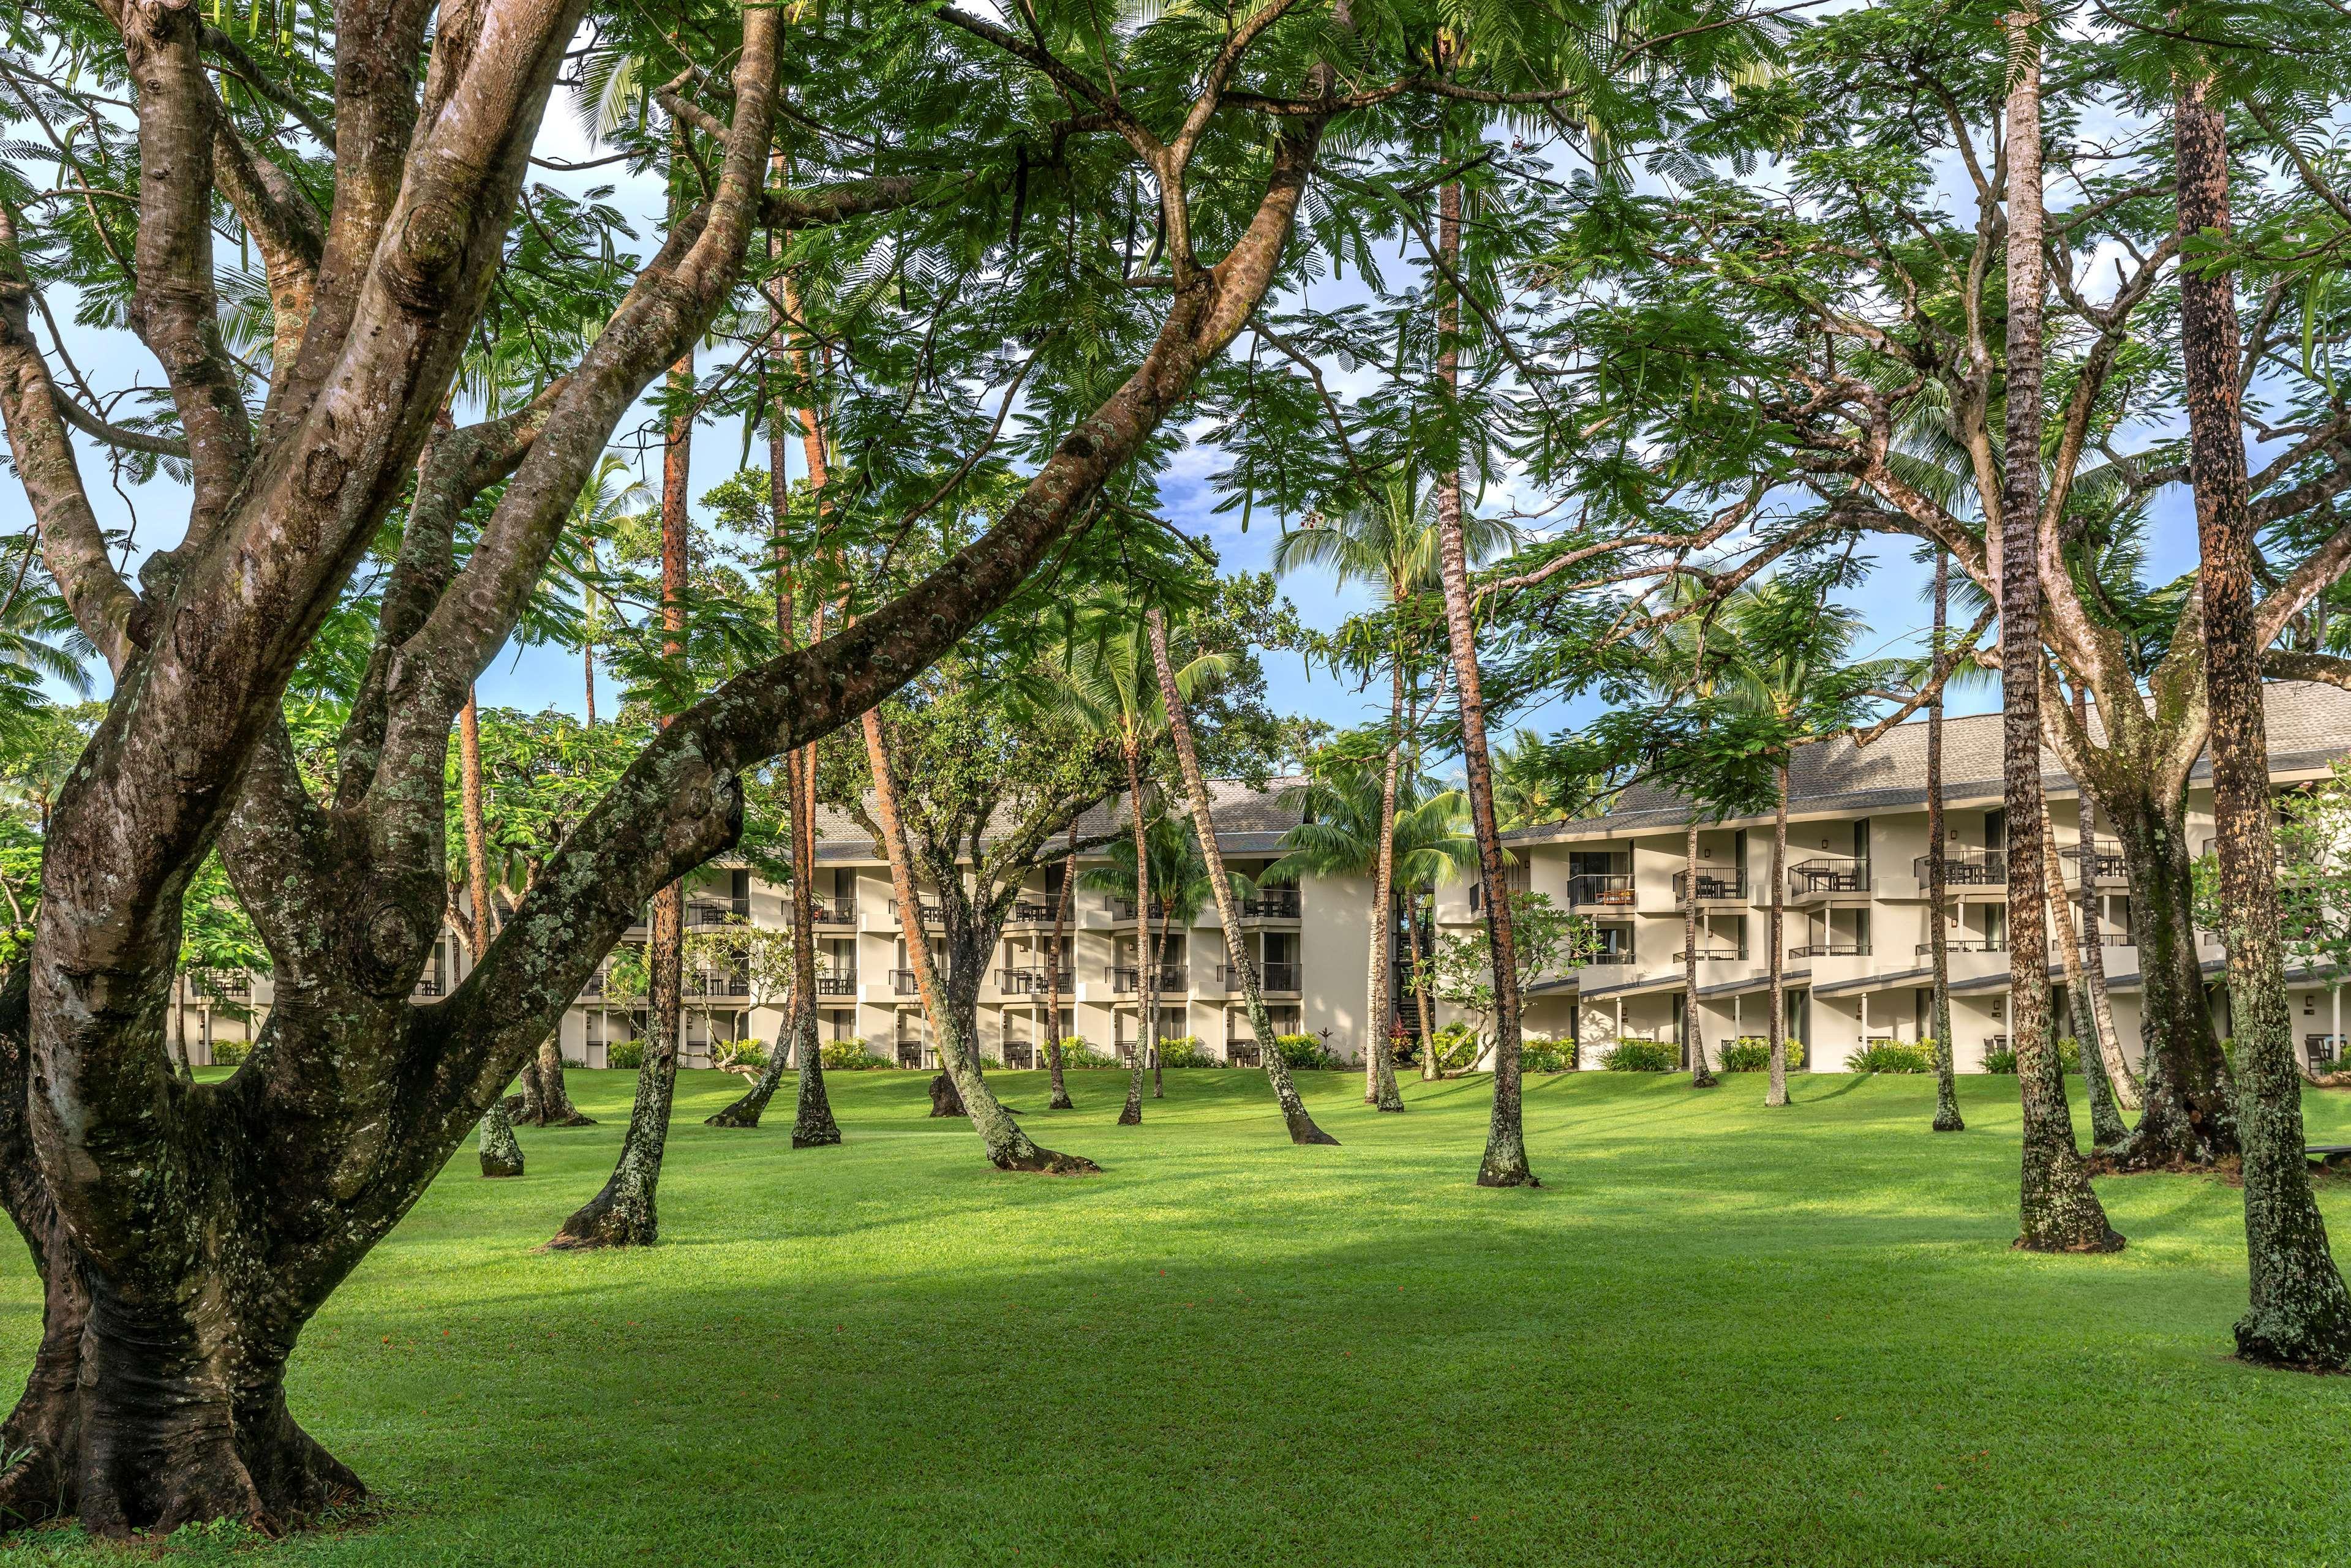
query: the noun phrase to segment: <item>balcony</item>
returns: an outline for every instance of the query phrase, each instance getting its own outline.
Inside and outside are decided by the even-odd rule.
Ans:
[[[1950,938],[1946,941],[1947,953],[2005,953],[2008,949],[2008,945],[2004,938]],[[1932,942],[1923,942],[1917,945],[1915,951],[1917,956],[1930,956],[1933,950]]]
[[[998,988],[999,991],[1009,994],[1032,995],[1043,994],[1048,989],[1048,977],[1046,969],[1032,967],[1005,967],[998,970]]]
[[[736,998],[747,997],[749,988],[747,974],[722,970],[687,974],[681,977],[681,991],[685,998]]]
[[[2124,858],[2117,841],[2099,839],[2085,844],[2078,843],[2059,849],[2061,857],[2076,862],[2078,868],[2084,868],[2092,881],[2117,882],[2126,880]]]
[[[1699,946],[1695,955],[1699,962],[1726,962],[1741,960],[1746,956],[1735,946]],[[1688,948],[1674,953],[1674,962],[1686,963],[1690,956]]]
[[[250,984],[245,976],[234,973],[225,974],[201,971],[192,974],[193,989],[199,997],[225,1000],[244,1000],[250,996]]]
[[[943,918],[943,908],[937,904],[917,900],[916,907],[919,919],[926,925],[940,923]],[[899,912],[898,901],[893,898],[887,901],[887,910],[892,918],[897,918]]]
[[[817,900],[814,904],[814,922],[820,925],[829,925],[852,926],[856,924],[855,902],[852,896],[840,895],[830,901]]]
[[[1966,848],[1947,852],[1944,857],[1944,880],[1947,886],[2005,886],[2008,880],[2007,859],[2004,852]],[[1923,889],[1930,882],[1930,855],[1914,859],[1914,874]]]
[[[853,998],[857,995],[857,977],[853,973],[846,974],[820,973],[816,977],[815,993],[819,998],[829,997]]]
[[[1634,881],[1631,873],[1582,873],[1570,876],[1566,883],[1566,897],[1570,908],[1594,907],[1632,907],[1635,902]]]
[[[444,993],[443,980],[437,975],[426,974],[420,976],[414,986],[413,995],[419,997],[438,997]]]
[[[1790,869],[1790,896],[1798,899],[1842,894],[1868,894],[1873,889],[1869,861],[1849,857],[1822,857],[1802,862]]]
[[[1742,869],[1719,872],[1700,871],[1695,874],[1698,902],[1741,902],[1746,896],[1746,877]],[[1674,873],[1672,880],[1673,897],[1677,904],[1687,903],[1690,873],[1687,871]]]
[[[1865,957],[1872,956],[1872,945],[1865,942],[1850,942],[1827,941],[1792,947],[1788,955],[1792,957]]]
[[[687,905],[685,919],[688,926],[707,927],[748,923],[750,911],[748,899],[723,904],[690,900]]]
[[[892,972],[892,986],[893,994],[900,997],[919,996],[919,988],[914,973],[910,969],[896,969]]]
[[[1105,900],[1107,909],[1114,918],[1123,921],[1132,921],[1138,918],[1138,908],[1135,899],[1113,894]],[[1155,921],[1165,920],[1169,912],[1164,899],[1153,898],[1151,904],[1150,917]]]
[[[1259,966],[1258,977],[1261,992],[1295,993],[1301,989],[1301,966],[1295,962],[1270,963]],[[1219,967],[1220,983],[1225,990],[1237,993],[1245,989],[1241,971],[1229,964]]]
[[[1108,972],[1113,992],[1116,995],[1138,994],[1146,969],[1143,967],[1113,967]],[[1161,994],[1184,991],[1186,988],[1186,968],[1179,965],[1163,965],[1158,967],[1156,988]]]
[[[1053,921],[1061,906],[1055,903],[1023,900],[1016,903],[1008,918],[1008,923],[1025,925],[1048,924]]]
[[[1604,966],[1616,967],[1630,967],[1635,964],[1635,953],[1629,948],[1603,948],[1586,956],[1582,962],[1588,967]]]
[[[1297,920],[1301,918],[1302,904],[1300,888],[1290,886],[1261,889],[1240,902],[1240,916],[1244,921],[1259,920]]]

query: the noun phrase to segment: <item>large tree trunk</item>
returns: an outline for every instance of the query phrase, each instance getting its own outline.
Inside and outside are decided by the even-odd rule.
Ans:
[[[1146,1063],[1155,1045],[1157,980],[1150,940],[1148,851],[1144,812],[1138,748],[1131,737],[1123,747],[1127,776],[1132,835],[1135,858],[1135,950],[1138,967],[1138,1030],[1126,1100],[1117,1122],[1121,1125],[1136,1125],[1142,1122],[1143,1088]]]
[[[2082,1065],[2092,1123],[2094,1150],[2119,1146],[2129,1134],[2116,1106],[2106,1075],[2105,1060],[2095,1036],[2094,1015],[2074,925],[2073,906],[2064,878],[2062,859],[2044,798],[2042,827],[2045,866],[2045,888],[2053,926],[2058,937],[2062,964],[2067,983],[2070,1011]],[[2086,883],[2093,873],[2086,840],[2082,871]],[[2084,1039],[2080,1031],[2085,1027],[2093,1028],[2093,1038]]]
[[[1338,1140],[1319,1129],[1306,1110],[1277,1046],[1277,1037],[1263,1000],[1259,974],[1249,955],[1238,907],[1215,832],[1210,799],[1196,752],[1189,719],[1167,651],[1164,618],[1156,608],[1146,616],[1155,669],[1195,827],[1217,904],[1228,960],[1241,978],[1246,1008],[1261,1061],[1293,1145],[1336,1145]]]
[[[1481,1186],[1540,1186],[1529,1165],[1524,1140],[1520,1082],[1521,1010],[1505,862],[1499,837],[1468,576],[1461,478],[1458,463],[1448,463],[1437,480],[1440,572],[1450,652],[1458,695],[1466,785],[1486,900],[1495,991],[1494,1088],[1488,1138],[1478,1178]],[[1459,303],[1448,285],[1439,286],[1438,380],[1445,397],[1457,396],[1459,372]],[[1440,188],[1440,250],[1457,276],[1461,215],[1460,186],[1449,181]]]
[[[1783,759],[1776,770],[1773,841],[1771,865],[1771,889],[1767,925],[1769,1001],[1767,1029],[1769,1057],[1769,1079],[1766,1105],[1783,1108],[1791,1103],[1788,1079],[1789,1063],[1786,1028],[1784,915],[1787,886],[1787,813],[1789,779],[1787,764]]]
[[[1689,1057],[1692,1088],[1714,1088],[1719,1082],[1708,1064],[1699,1014],[1698,960],[1698,820],[1695,812],[1687,823],[1686,835],[1684,986],[1683,990],[1684,1043]]]
[[[1049,1110],[1073,1109],[1066,1084],[1061,1041],[1061,962],[1069,919],[1073,906],[1077,864],[1077,823],[1074,816],[1067,831],[1068,847],[1063,864],[1060,896],[1056,898],[1051,942],[1047,962],[1048,1011],[1044,1045],[1049,1068],[1050,1089]]]
[[[683,1033],[682,956],[684,901],[682,881],[672,881],[652,899],[647,951],[650,1030],[621,1154],[603,1190],[569,1218],[547,1246],[553,1250],[653,1245],[659,1238],[657,1195]],[[662,502],[662,584],[665,659],[684,659],[689,569],[691,413],[674,415],[666,432]],[[673,367],[671,391],[682,400],[695,382],[691,348]]]
[[[875,805],[912,968],[925,1013],[936,1037],[946,1076],[983,1142],[988,1159],[1000,1169],[1058,1175],[1098,1174],[1100,1166],[1083,1157],[1058,1153],[1034,1145],[983,1081],[977,1067],[975,1042],[965,1035],[932,963],[914,873],[912,854],[897,804],[898,796],[878,711],[870,709],[862,717],[863,737],[873,783]]]
[[[539,1041],[534,1062],[525,1065],[537,1096],[525,1098],[528,1113],[516,1118],[523,1124],[552,1127],[577,1127],[595,1124],[594,1120],[581,1113],[569,1096],[559,1039],[552,1030]]]
[[[2106,1164],[2113,1169],[2143,1170],[2209,1166],[2240,1152],[2234,1088],[2207,1000],[2195,936],[2192,871],[2187,839],[2184,799],[2159,784],[2149,789],[2108,794],[2100,801],[2119,841],[2131,883],[2130,924],[2141,975],[2141,1030],[2144,1068],[2142,1113],[2127,1145]]]
[[[2000,605],[2004,679],[2003,775],[2009,843],[2011,1036],[2018,1061],[2022,1114],[2020,1248],[2040,1250],[2113,1250],[2123,1241],[2110,1228],[2075,1145],[2057,1054],[2050,1034],[2040,706],[2042,653],[2037,546],[2042,426],[2043,236],[2039,45],[2031,33],[2039,24],[2037,9],[2025,8],[2008,19],[2014,33],[2008,106],[2009,199],[2005,460],[2001,497]]]
[[[1938,1133],[1965,1130],[1956,1092],[1955,1054],[1949,993],[1947,835],[1943,800],[1944,705],[1939,683],[1929,703],[1927,748],[1927,792],[1932,1025],[1936,1032],[1937,1106],[1932,1126]],[[1948,623],[1949,556],[1947,551],[1937,550],[1933,606],[1933,657],[1942,657]]]
[[[2243,1066],[2238,1121],[2242,1145],[2251,1306],[2234,1328],[2240,1355],[2266,1364],[2338,1371],[2351,1364],[2351,1304],[2309,1181],[2278,909],[2276,865],[2252,567],[2253,538],[2240,403],[2238,328],[2231,274],[2188,270],[2180,280],[2183,363],[2189,423],[2189,464],[2199,524],[2215,819],[2233,1030]],[[2180,80],[2174,125],[2181,237],[2228,234],[2231,223],[2225,116],[2201,77]]]
[[[519,1177],[525,1174],[525,1160],[503,1099],[493,1101],[484,1113],[478,1136],[478,1152],[481,1173],[485,1178]]]

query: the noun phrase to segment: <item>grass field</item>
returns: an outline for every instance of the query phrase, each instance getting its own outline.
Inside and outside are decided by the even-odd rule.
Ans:
[[[574,1093],[601,1126],[524,1134],[528,1176],[485,1183],[470,1147],[311,1326],[290,1375],[296,1415],[376,1487],[387,1509],[364,1528],[276,1543],[176,1538],[174,1561],[298,1564],[1233,1563],[2337,1564],[2351,1559],[2351,1511],[2342,1504],[2351,1383],[2249,1369],[2227,1354],[2244,1286],[2240,1194],[2203,1177],[2141,1177],[2101,1185],[2126,1252],[2086,1259],[2014,1255],[2015,1080],[1962,1081],[1967,1134],[1930,1134],[1930,1079],[1800,1077],[1794,1110],[1764,1112],[1759,1076],[1696,1096],[1678,1079],[1592,1073],[1531,1082],[1526,1116],[1540,1192],[1473,1187],[1489,1094],[1487,1080],[1406,1087],[1410,1114],[1374,1117],[1352,1074],[1307,1074],[1311,1106],[1343,1148],[1290,1148],[1258,1074],[1176,1072],[1140,1130],[1113,1127],[1121,1076],[1073,1073],[1078,1110],[1047,1116],[1041,1074],[997,1079],[1042,1142],[1097,1157],[1108,1174],[1079,1182],[996,1174],[963,1123],[929,1122],[919,1074],[837,1075],[844,1147],[793,1154],[776,1130],[722,1134],[700,1125],[737,1081],[684,1074],[662,1196],[664,1244],[642,1253],[549,1256],[532,1250],[603,1179],[627,1110],[627,1073],[573,1073]],[[14,1378],[37,1336],[38,1291],[19,1249],[0,1271],[0,1350]],[[122,1561],[50,1531],[0,1549],[0,1562]],[[2312,1094],[2312,1134],[2351,1142],[2351,1096]],[[2351,1230],[2351,1184],[2329,1181],[2323,1200]]]

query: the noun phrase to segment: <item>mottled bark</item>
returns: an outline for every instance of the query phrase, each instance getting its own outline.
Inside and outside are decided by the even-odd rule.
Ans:
[[[1336,1145],[1339,1141],[1319,1128],[1308,1113],[1277,1047],[1277,1037],[1263,1000],[1259,974],[1249,956],[1238,906],[1217,839],[1207,782],[1199,763],[1189,718],[1168,653],[1163,614],[1155,607],[1146,614],[1154,662],[1197,841],[1201,845],[1218,914],[1228,961],[1241,979],[1245,1004],[1264,1071],[1294,1145]]]
[[[2089,991],[2073,918],[2074,912],[2063,874],[2063,860],[2044,799],[2042,827],[2046,894],[2053,929],[2056,932],[2076,1043],[2079,1051],[2092,1124],[2094,1150],[2119,1146],[2129,1134],[2116,1105],[2106,1075],[2105,1061],[2095,1036],[2085,1040],[2079,1031],[2093,1019]],[[2083,872],[2086,882],[2093,872],[2085,842]]]
[[[2023,1124],[2018,1248],[2038,1250],[2114,1250],[2123,1240],[2110,1228],[2074,1140],[2064,1082],[2050,1030],[2045,884],[2038,871],[2044,858],[2039,671],[2042,658],[2036,525],[2041,503],[2043,263],[2042,121],[2037,11],[2027,8],[2009,17],[2014,41],[2007,112],[2009,193],[2006,440],[2000,507],[2000,605],[2004,698],[2003,774],[2010,866],[2011,1032],[2018,1063]]]
[[[503,1100],[494,1101],[484,1113],[479,1129],[478,1150],[481,1173],[485,1178],[517,1177],[524,1175],[524,1156]]]
[[[2123,1051],[2112,1009],[2105,972],[2100,901],[2095,886],[2095,860],[2098,840],[2098,816],[2095,795],[2085,789],[2079,795],[2080,833],[2085,848],[2080,899],[2083,968],[2098,1052],[2115,1103],[2123,1111],[2139,1110],[2143,1098],[2136,1074]],[[2074,697],[2074,715],[2086,731],[2086,692],[2077,685]]]
[[[1928,847],[1928,912],[1931,959],[1931,1015],[1936,1036],[1937,1104],[1932,1127],[1937,1132],[1964,1131],[1965,1124],[1958,1103],[1949,991],[1947,832],[1943,797],[1944,705],[1941,684],[1938,685],[1928,705],[1926,782]],[[1937,550],[1933,599],[1932,653],[1941,657],[1948,627],[1949,553]],[[1781,831],[1783,836],[1785,788],[1783,779]]]
[[[1698,967],[1699,959],[1698,818],[1693,813],[1686,827],[1686,860],[1684,919],[1683,1008],[1685,1047],[1689,1055],[1692,1088],[1712,1088],[1719,1082],[1708,1065],[1700,1018]]]
[[[2199,524],[2216,833],[2232,1019],[2243,1069],[2239,1099],[2250,1287],[2250,1308],[2234,1328],[2239,1354],[2276,1366],[2339,1371],[2351,1364],[2351,1304],[2309,1181],[2278,905],[2276,866],[2252,572],[2254,541],[2241,415],[2239,334],[2231,272],[2185,269],[2180,283],[2182,358],[2189,425],[2189,466]],[[2180,237],[2228,235],[2231,225],[2226,120],[2208,77],[2179,79],[2174,133]]]
[[[595,1124],[594,1120],[581,1113],[569,1096],[559,1040],[552,1030],[538,1044],[536,1054],[534,1082],[537,1097],[535,1114],[520,1119],[532,1124],[554,1127],[577,1127]]]

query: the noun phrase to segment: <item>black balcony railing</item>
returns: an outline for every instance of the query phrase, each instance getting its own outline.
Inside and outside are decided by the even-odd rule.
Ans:
[[[929,902],[917,900],[917,908],[920,919],[926,925],[935,924],[943,920],[942,905]],[[893,898],[887,902],[888,912],[894,919],[899,914],[898,901]]]
[[[1946,950],[1949,953],[2005,953],[2009,947],[2005,938],[1965,937],[1951,937],[1947,940]],[[1916,945],[1915,953],[1919,956],[1932,955],[1932,942],[1923,942]]]
[[[748,922],[750,903],[746,899],[724,904],[699,901],[688,903],[685,923],[694,926],[720,926]]]
[[[1004,967],[998,971],[998,989],[1006,993],[1023,994],[1040,994],[1047,988],[1047,973],[1042,967]]]
[[[817,900],[814,906],[814,919],[818,925],[854,925],[856,920],[854,900],[849,896],[838,896],[831,901]]]
[[[1697,896],[1701,901],[1738,900],[1746,896],[1746,880],[1743,871],[1729,870],[1718,872],[1701,871],[1697,873]],[[1686,871],[1675,873],[1672,879],[1673,895],[1677,901],[1685,901],[1691,874]]]
[[[1870,862],[1863,859],[1831,857],[1812,859],[1799,863],[1789,870],[1791,895],[1852,894],[1868,893],[1871,889]]]
[[[2006,885],[2008,880],[2007,859],[2004,852],[1977,849],[1960,849],[1947,852],[1944,857],[1944,881],[1949,886]],[[1923,887],[1930,879],[1930,856],[1920,856],[1914,859],[1914,874]]]
[[[687,974],[681,977],[681,989],[684,996],[700,998],[739,998],[747,996],[749,989],[747,977],[745,973],[725,970],[714,970]]]
[[[1241,902],[1240,914],[1244,920],[1270,919],[1301,919],[1302,904],[1300,888],[1292,887],[1262,888]]]
[[[1570,907],[1629,907],[1636,901],[1634,882],[1631,873],[1580,873],[1567,878],[1566,891]]]
[[[897,969],[891,972],[893,994],[900,996],[912,996],[920,994],[914,973],[910,969]]]
[[[1113,994],[1127,994],[1138,992],[1144,971],[1144,967],[1113,967],[1109,972]],[[1158,967],[1156,988],[1163,994],[1182,991],[1186,986],[1185,967],[1175,965],[1163,965]]]
[[[443,982],[437,975],[426,974],[419,977],[414,988],[413,995],[424,997],[437,997],[443,993]]]
[[[1139,917],[1136,901],[1130,897],[1113,895],[1107,899],[1107,907],[1116,919],[1131,921]],[[1168,913],[1168,907],[1164,900],[1155,897],[1151,904],[1151,917],[1155,920],[1164,920]]]
[[[1697,952],[1698,959],[1705,962],[1735,961],[1744,956],[1735,946],[1711,946],[1699,947]],[[1686,962],[1688,956],[1688,948],[1675,952],[1674,961],[1677,963]]]
[[[855,997],[857,989],[857,980],[854,974],[835,974],[820,973],[816,977],[815,988],[817,996]]]
[[[1599,948],[1583,961],[1588,966],[1629,967],[1635,963],[1634,951],[1630,947]]]
[[[1267,963],[1257,967],[1260,990],[1270,992],[1295,992],[1301,988],[1300,964],[1293,962]],[[1228,991],[1239,991],[1243,987],[1241,972],[1231,965],[1220,966],[1220,978],[1223,988]]]
[[[1851,956],[1870,956],[1872,952],[1871,943],[1829,941],[1801,946],[1790,949],[1790,956],[1796,957]]]
[[[1009,919],[1014,924],[1032,924],[1050,923],[1054,920],[1060,905],[1050,902],[1019,901],[1016,903]]]
[[[2085,867],[2093,880],[2120,880],[2126,876],[2124,858],[2118,841],[2100,839],[2087,845],[2078,843],[2062,848],[2059,852],[2062,857]]]
[[[600,969],[588,977],[581,985],[580,994],[584,997],[601,997],[604,993],[606,978],[605,974]]]
[[[246,977],[239,973],[196,973],[193,977],[194,989],[198,995],[226,1000],[243,1000],[250,996],[250,986]]]

